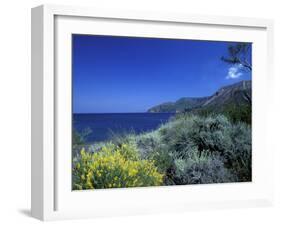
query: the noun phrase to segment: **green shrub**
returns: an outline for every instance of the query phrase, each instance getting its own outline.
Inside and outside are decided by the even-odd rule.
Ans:
[[[91,129],[89,128],[87,128],[79,132],[74,128],[72,130],[72,153],[74,157],[78,155],[79,155],[80,150],[83,148],[87,149],[87,152],[90,147],[91,149],[91,145],[86,144],[86,140],[88,135],[92,133]]]
[[[229,135],[229,130],[231,127],[231,123],[227,119],[227,118],[221,115],[216,115],[218,116],[212,117],[185,116],[169,123],[161,128],[160,127],[160,131],[163,137],[163,141],[167,144],[171,152],[173,152],[176,158],[188,158],[190,150],[197,149],[200,156],[204,151],[213,152],[217,152],[222,153],[226,150],[231,146],[231,139]]]
[[[120,147],[124,144],[130,144],[134,145],[136,141],[136,135],[134,131],[135,130],[130,130],[132,131],[126,132],[114,133],[112,130],[110,134],[111,134],[110,141],[117,146]]]
[[[226,152],[224,156],[226,160],[226,166],[230,169],[235,173],[236,173],[239,179],[239,181],[251,181],[252,179],[252,146],[251,127],[243,123],[239,123],[234,125],[233,124],[230,134],[232,141],[232,147]]]
[[[167,150],[165,145],[163,145],[159,147],[150,152],[147,157],[149,158],[147,159],[153,160],[155,165],[162,174],[164,174],[164,176],[163,180],[165,185],[171,185],[175,184],[173,179],[174,177],[174,171],[175,167],[174,162],[174,157],[172,153],[171,153]]]
[[[251,127],[244,123],[238,123],[234,124],[229,121],[229,119],[222,115],[215,115],[206,117],[190,115],[179,115],[176,120],[171,121],[160,128],[159,132],[161,135],[162,147],[170,154],[175,162],[175,164],[168,164],[174,169],[169,172],[173,172],[172,176],[174,183],[196,183],[196,179],[191,179],[190,175],[202,173],[203,179],[198,180],[198,183],[202,183],[202,181],[211,181],[211,179],[205,179],[211,175],[214,177],[214,183],[218,182],[241,181],[251,181]],[[190,165],[192,161],[192,167],[185,167],[184,171],[180,170],[179,162]],[[193,161],[195,153],[201,161]],[[187,172],[189,176],[184,176]],[[215,169],[221,169],[216,172]],[[209,170],[210,174],[206,174]],[[224,175],[225,179],[223,180]]]
[[[229,105],[223,108],[222,113],[226,115],[233,123],[243,122],[251,125],[252,121],[252,106],[249,104],[240,105],[236,105],[232,104],[234,105]]]
[[[166,185],[172,185],[174,184],[173,177],[174,167],[174,159],[172,153],[170,153],[165,144],[162,140],[162,138],[158,130],[152,132],[146,133],[136,136],[136,143],[137,147],[140,152],[142,158],[145,159],[152,160],[159,171],[160,172],[164,175],[163,179],[163,183]]]
[[[154,131],[152,132],[144,133],[139,135],[135,137],[135,142],[140,153],[143,158],[147,158],[147,156],[148,156],[157,149],[159,149],[161,145],[161,138],[159,133],[157,132],[159,131]]]
[[[188,157],[188,153],[192,148],[192,143],[191,145],[189,134],[191,126],[191,120],[188,120],[184,118],[179,118],[179,119],[171,121],[162,126],[159,130],[160,134],[161,134],[162,142],[167,146],[167,150],[171,153],[172,153],[175,158],[186,158]]]
[[[175,160],[176,170],[174,179],[175,183],[180,185],[185,184],[198,184],[219,183],[232,182],[237,181],[236,176],[231,173],[228,169],[224,167],[224,163],[219,156],[198,156],[198,152],[194,152],[193,156],[188,159],[179,159]]]
[[[82,148],[80,157],[74,160],[73,165],[73,189],[90,189],[111,188],[130,187],[151,186],[162,185],[163,181],[163,176],[156,168],[153,161],[149,160],[141,160],[135,147],[127,144],[124,144],[119,147],[113,144],[108,144],[99,151],[94,153],[87,153]]]
[[[86,143],[86,139],[88,135],[92,133],[92,130],[89,128],[87,128],[83,130],[80,132],[79,132],[75,129],[73,127],[72,132],[72,144],[75,145],[84,145]]]
[[[175,117],[181,117],[182,114],[191,115],[191,114],[195,114],[198,116],[203,117],[207,117],[211,116],[212,117],[219,114],[226,116],[229,120],[233,123],[243,122],[248,124],[251,125],[252,121],[252,108],[251,104],[243,104],[231,103],[233,104],[229,104],[221,106],[213,106],[194,109],[192,111],[186,112],[179,114]]]

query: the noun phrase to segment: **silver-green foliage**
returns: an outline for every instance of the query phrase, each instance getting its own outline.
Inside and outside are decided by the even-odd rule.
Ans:
[[[193,115],[184,115],[162,126],[159,130],[161,138],[166,150],[173,155],[174,163],[174,176],[176,183],[208,183],[246,181],[251,181],[251,129],[249,125],[242,123],[232,124],[227,118],[222,115],[215,115],[206,117],[202,117]],[[185,165],[184,170],[178,170],[182,168],[182,164]],[[196,179],[199,174],[201,179]],[[187,174],[189,176],[183,176]],[[194,157],[196,154],[197,158]]]
[[[204,151],[211,152],[215,152],[222,153],[231,147],[231,139],[230,135],[231,125],[227,118],[221,115],[209,117],[189,116],[185,116],[169,123],[161,128],[160,131],[163,137],[163,139],[174,153],[179,157],[182,158],[188,157],[190,150],[197,149],[200,156]]]
[[[163,141],[161,136],[158,130],[152,132],[143,134],[136,136],[136,143],[142,157],[142,158],[146,159],[153,160],[155,164],[159,171],[160,172],[164,174],[164,184],[167,185],[171,185],[175,184],[173,180],[174,159],[173,154],[168,151],[167,147]]]
[[[252,143],[251,130],[250,126],[247,125],[243,123],[240,123],[233,125],[231,131],[230,130],[231,144],[231,148],[224,154],[225,160],[226,158],[225,165],[238,175],[239,181],[251,181],[252,177]]]
[[[217,155],[213,156],[209,156],[205,154],[199,157],[197,150],[187,159],[175,159],[175,173],[174,180],[176,184],[197,184],[220,183],[224,183],[228,182],[237,181],[236,175],[231,173],[231,171],[224,166],[223,159]]]
[[[145,158],[151,154],[151,153],[160,148],[161,144],[161,137],[158,131],[157,130],[152,132],[141,134],[135,137],[135,141],[142,156]]]

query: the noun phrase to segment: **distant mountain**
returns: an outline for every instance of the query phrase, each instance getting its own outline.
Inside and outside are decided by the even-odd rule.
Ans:
[[[190,111],[194,109],[215,108],[219,109],[231,104],[237,105],[246,104],[251,104],[252,98],[252,84],[250,80],[248,81],[242,81],[231,85],[225,86],[221,88],[216,92],[212,95],[207,97],[185,97],[181,98],[175,102],[171,102],[163,103],[148,109],[148,112],[154,113],[165,112],[177,112]]]
[[[175,102],[169,102],[158,105],[149,109],[148,112],[154,113],[161,112],[181,112],[187,110],[189,110],[200,107],[201,106],[210,98],[208,97],[197,98],[191,97],[185,97],[181,98]]]

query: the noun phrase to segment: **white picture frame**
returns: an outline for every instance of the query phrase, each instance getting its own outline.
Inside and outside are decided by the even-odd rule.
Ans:
[[[273,24],[271,20],[249,18],[174,14],[147,12],[116,11],[65,6],[43,5],[32,9],[32,187],[31,213],[33,217],[43,220],[49,220],[137,214],[215,208],[249,207],[271,205],[273,201],[272,154],[266,139],[260,139],[266,136],[266,121],[270,113],[270,102],[265,101],[272,95],[273,75]],[[70,65],[71,59],[70,37],[71,33],[122,35],[148,37],[167,37],[233,41],[249,41],[254,43],[253,54],[254,69],[253,73],[257,76],[253,81],[253,170],[254,178],[252,182],[240,184],[229,184],[195,185],[121,189],[76,192],[71,190],[70,181],[71,167],[70,150],[71,124],[71,69]]]

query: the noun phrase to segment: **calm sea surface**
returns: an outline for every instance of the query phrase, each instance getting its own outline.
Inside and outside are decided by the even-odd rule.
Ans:
[[[158,128],[162,124],[168,121],[170,117],[174,116],[174,113],[108,113],[104,114],[73,114],[73,126],[79,133],[86,129],[90,129],[91,133],[86,137],[86,141],[90,143],[94,142],[101,141],[109,140],[112,136],[112,134],[125,134],[133,131],[137,134],[144,132],[150,131]]]

